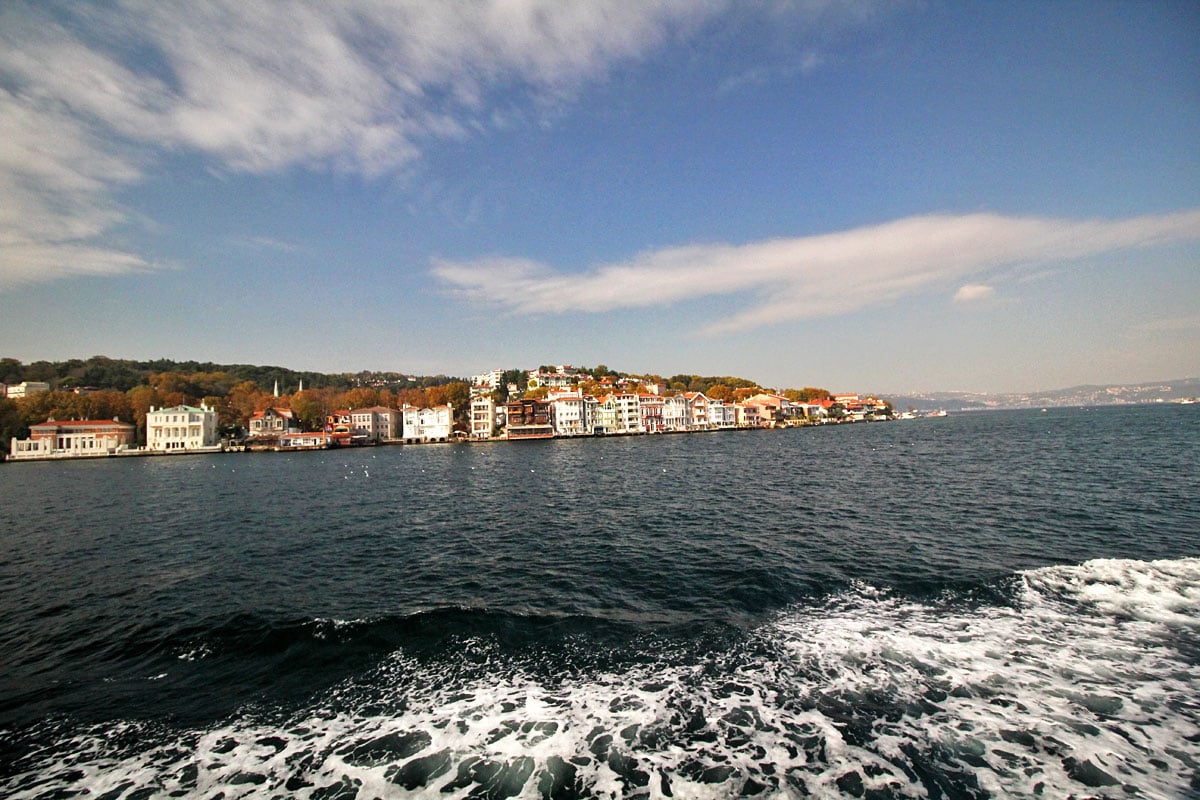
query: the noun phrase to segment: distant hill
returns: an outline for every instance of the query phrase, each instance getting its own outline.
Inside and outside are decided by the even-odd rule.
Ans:
[[[1136,384],[1086,385],[1033,393],[997,393],[935,392],[899,395],[883,395],[890,399],[897,410],[972,410],[1075,406],[1121,405],[1178,401],[1185,399],[1200,399],[1200,378],[1182,378],[1176,380]]]

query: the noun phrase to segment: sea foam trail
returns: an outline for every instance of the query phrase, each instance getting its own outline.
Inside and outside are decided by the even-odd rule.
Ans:
[[[865,587],[816,606],[791,609],[730,648],[682,663],[669,658],[619,671],[585,670],[548,678],[544,668],[507,657],[482,637],[463,643],[472,653],[463,663],[425,663],[396,651],[375,673],[321,696],[309,710],[281,721],[254,709],[213,729],[180,731],[124,722],[89,731],[45,730],[59,740],[27,758],[0,793],[17,798],[60,796],[81,790],[104,797],[187,796],[228,798],[283,795],[312,798],[431,797],[672,797],[783,796],[970,797],[1006,796],[1171,798],[1200,792],[1200,558],[1153,562],[1107,560],[1020,573],[1011,604],[977,604],[962,596],[924,604]]]

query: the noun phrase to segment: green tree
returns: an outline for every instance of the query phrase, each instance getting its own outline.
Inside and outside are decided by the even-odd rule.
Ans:
[[[29,437],[29,428],[22,416],[21,411],[16,401],[0,396],[0,446],[0,452],[7,453],[10,445],[10,440],[14,438],[23,439]]]

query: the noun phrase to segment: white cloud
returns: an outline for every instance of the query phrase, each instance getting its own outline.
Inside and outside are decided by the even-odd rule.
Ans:
[[[958,303],[969,303],[984,300],[991,297],[995,294],[995,288],[991,286],[976,284],[965,284],[958,289],[954,296],[954,301]]]
[[[684,246],[643,253],[623,262],[598,265],[581,274],[568,274],[529,260],[488,258],[465,262],[436,261],[431,273],[464,300],[519,314],[552,313],[655,307],[710,296],[750,294],[746,309],[706,327],[708,333],[732,332],[790,320],[832,316],[891,302],[904,296],[978,276],[1000,267],[1025,270],[1124,248],[1148,246],[1162,241],[1200,239],[1200,209],[1113,221],[1086,221],[1008,217],[992,214],[922,216],[839,233],[752,243]]]
[[[220,168],[265,174],[296,166],[376,176],[412,163],[428,140],[466,136],[510,112],[513,91],[534,107],[559,103],[618,62],[639,58],[673,33],[687,30],[722,7],[720,2],[698,4],[687,0],[499,0],[465,3],[366,1],[360,3],[207,1],[128,0],[104,5],[17,1],[0,5],[0,190],[5,198],[0,217],[0,288],[84,272],[150,268],[142,258],[102,243],[129,217],[114,199],[115,190],[139,180],[165,153],[177,150],[199,152]]]

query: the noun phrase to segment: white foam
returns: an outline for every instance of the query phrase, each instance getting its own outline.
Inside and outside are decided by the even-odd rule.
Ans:
[[[172,732],[119,724],[116,740],[138,742],[130,751],[109,743],[113,725],[70,738],[0,788],[7,797],[30,798],[56,788],[86,788],[95,794],[123,788],[230,798],[284,794],[303,798],[337,783],[359,788],[357,796],[466,797],[483,784],[501,796],[505,778],[521,797],[537,797],[552,771],[573,769],[578,787],[595,797],[723,797],[762,786],[765,796],[801,794],[832,797],[875,789],[896,797],[927,797],[927,773],[998,796],[1101,797],[1177,797],[1189,793],[1200,762],[1200,667],[1196,663],[1200,558],[1166,562],[1104,561],[1028,572],[1013,605],[976,608],[908,601],[871,589],[785,613],[737,646],[697,662],[642,664],[617,672],[590,672],[547,679],[544,671],[513,661],[483,639],[464,642],[464,662],[424,664],[397,652],[365,684],[348,682],[284,725],[253,712],[212,730]]]

